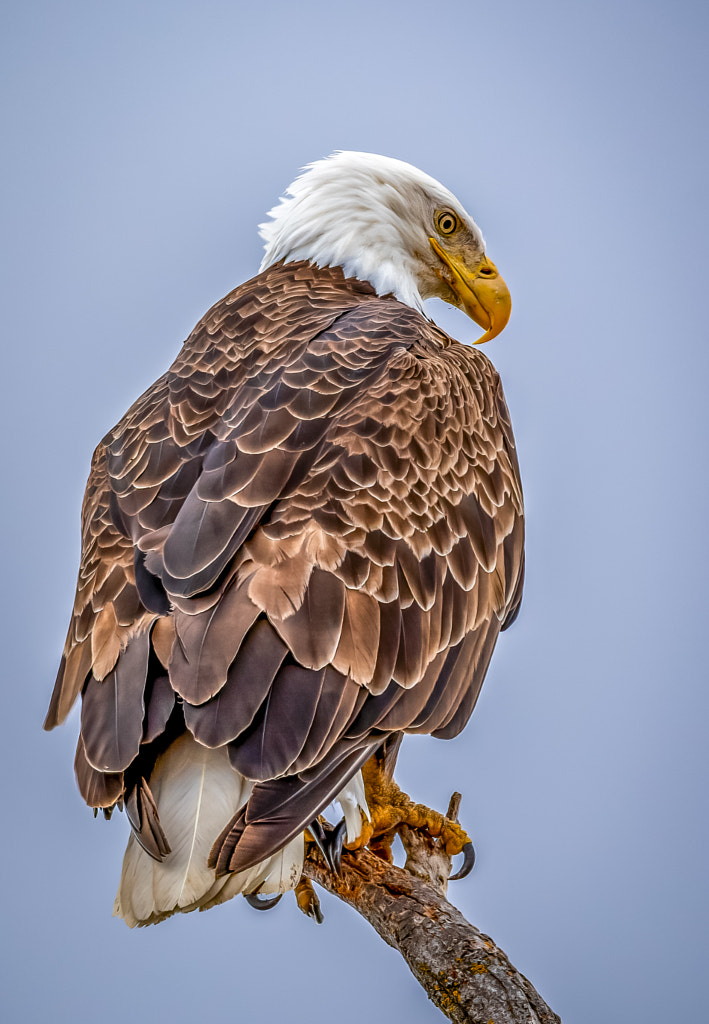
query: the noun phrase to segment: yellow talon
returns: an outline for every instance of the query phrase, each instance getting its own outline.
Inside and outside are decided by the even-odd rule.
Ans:
[[[363,767],[362,772],[370,813],[370,820],[364,818],[360,836],[355,842],[347,845],[349,849],[358,849],[368,846],[377,854],[391,860],[390,847],[397,830],[404,825],[412,829],[426,832],[433,838],[440,840],[446,854],[452,857],[462,852],[466,846],[472,845],[467,834],[458,823],[438,812],[411,800],[382,768],[376,757],[372,757]]]
[[[312,918],[319,924],[323,922],[323,917],[319,900],[311,881],[303,875],[295,887],[295,895],[299,909],[307,916]]]

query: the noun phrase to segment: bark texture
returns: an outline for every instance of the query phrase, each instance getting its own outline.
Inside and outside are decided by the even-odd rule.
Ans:
[[[305,875],[361,914],[388,944],[399,951],[428,996],[447,1018],[459,1024],[561,1024],[560,1019],[548,1006],[529,981],[512,965],[504,952],[486,935],[470,924],[444,896],[451,863],[434,843],[409,830],[403,830],[402,837],[407,854],[406,868],[400,868],[365,850],[344,853],[341,876],[333,875],[314,848],[306,860]]]

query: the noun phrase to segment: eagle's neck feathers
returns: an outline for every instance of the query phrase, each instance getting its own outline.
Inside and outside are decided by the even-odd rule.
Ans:
[[[319,267],[341,267],[346,276],[369,282],[379,295],[393,295],[403,303],[423,312],[423,300],[438,293],[439,285],[435,261],[428,239],[435,209],[450,208],[472,223],[454,196],[434,179],[402,161],[359,153],[341,152],[313,164],[287,189],[287,193],[269,213],[270,220],[259,227],[266,251],[261,266],[261,272],[279,261],[307,260]],[[479,236],[481,250],[485,244]]]

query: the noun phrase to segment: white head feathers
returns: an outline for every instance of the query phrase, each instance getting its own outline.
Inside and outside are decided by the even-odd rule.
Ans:
[[[341,266],[346,276],[369,281],[380,295],[389,294],[417,309],[423,309],[423,300],[439,293],[440,282],[436,273],[436,260],[428,240],[433,233],[436,211],[452,210],[468,228],[482,255],[485,244],[479,229],[454,196],[437,181],[404,161],[366,153],[342,151],[307,166],[269,213],[270,220],[259,226],[266,250],[260,271],[280,261],[307,260],[319,266]]]

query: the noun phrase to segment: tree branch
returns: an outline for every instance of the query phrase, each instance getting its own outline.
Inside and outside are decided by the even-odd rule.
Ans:
[[[333,875],[315,848],[309,849],[304,874],[360,913],[388,944],[399,951],[428,996],[451,1021],[461,1024],[560,1024],[560,1019],[547,1005],[528,980],[512,965],[503,951],[489,938],[468,922],[445,897],[450,862],[436,842],[408,829],[401,829],[401,835],[407,854],[406,868],[396,867],[365,849],[354,852],[344,851],[341,876]],[[454,794],[448,816],[455,818],[460,797]]]

